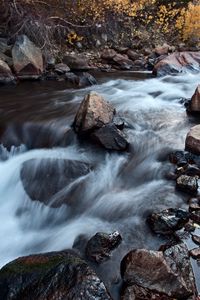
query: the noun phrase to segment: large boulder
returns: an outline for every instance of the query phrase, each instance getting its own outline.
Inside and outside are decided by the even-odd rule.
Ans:
[[[195,281],[191,266],[187,248],[184,244],[179,244],[162,251],[156,251],[141,249],[134,250],[128,253],[123,259],[121,263],[121,274],[124,281],[125,287],[137,286],[146,289],[151,293],[156,294],[163,294],[170,297],[178,299],[186,299],[190,296],[195,294]],[[135,299],[133,294],[131,299]]]
[[[111,254],[111,253],[114,249],[118,247],[122,240],[120,233],[116,231],[111,234],[104,233],[100,232],[96,233],[88,242],[86,248],[86,254],[89,259],[94,261],[98,263],[100,263],[110,258]]]
[[[41,50],[37,47],[36,48],[35,44],[30,41],[26,35],[21,35],[17,37],[16,41],[12,50],[13,63],[15,71],[18,77],[22,79],[31,78],[37,78],[42,74],[43,70],[43,59]]]
[[[0,299],[31,300],[47,300],[70,299],[89,300],[93,299],[104,300],[112,300],[108,293],[104,284],[98,277],[94,271],[88,266],[86,262],[79,257],[76,253],[68,250],[64,251],[47,253],[18,258],[3,267],[0,271]]]
[[[89,65],[88,60],[86,57],[78,55],[65,55],[63,58],[63,63],[64,63],[73,71],[86,71],[92,69]]]
[[[115,113],[115,109],[114,108],[111,104],[104,100],[102,96],[95,92],[91,92],[87,95],[86,95],[79,108],[74,121],[74,128],[76,132],[81,134],[82,133],[90,132],[96,128],[100,128],[104,125],[109,123],[112,122]]]
[[[0,59],[0,84],[2,84],[11,83],[15,81],[15,79],[10,68],[7,64],[7,63]]]
[[[79,190],[84,179],[84,176],[90,172],[90,167],[87,163],[79,161],[73,160],[50,158],[44,158],[40,159],[33,159],[25,161],[22,166],[20,174],[23,186],[26,192],[32,200],[37,200],[45,204],[53,207],[57,207],[63,204],[73,205],[73,199],[79,199],[80,195],[80,191]],[[54,195],[55,201],[51,201]],[[59,193],[59,192],[63,190],[63,193]],[[58,192],[58,197],[55,196]]]
[[[191,101],[190,101],[188,110],[192,113],[200,113],[200,85],[198,85],[193,96],[192,95]]]
[[[160,234],[171,234],[175,231],[180,229],[188,222],[189,218],[189,213],[186,211],[182,209],[171,208],[162,211],[158,213],[153,213],[149,216],[147,220],[151,228],[155,233]]]
[[[109,150],[113,150],[122,151],[126,150],[128,147],[128,142],[124,133],[120,130],[113,124],[106,124],[99,129],[94,131],[95,132],[91,135],[94,140],[105,148]]]
[[[154,66],[153,73],[154,74],[158,76],[164,76],[170,74],[175,74],[187,72],[195,72],[200,71],[200,52],[176,52],[166,57],[161,60]]]
[[[195,154],[200,154],[200,125],[196,125],[191,128],[186,137],[185,146],[186,150],[190,151]]]

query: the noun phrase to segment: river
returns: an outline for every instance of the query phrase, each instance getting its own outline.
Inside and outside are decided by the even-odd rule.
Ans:
[[[200,79],[199,75],[188,74],[174,77],[152,78],[146,74],[137,74],[126,76],[121,74],[113,76],[108,74],[99,78],[99,84],[90,88],[75,90],[66,89],[63,82],[22,83],[16,87],[2,87],[0,95],[0,128],[4,128],[5,124],[20,123],[23,128],[22,134],[26,135],[26,122],[40,122],[56,128],[60,126],[70,127],[78,107],[85,94],[92,90],[96,91],[101,94],[114,105],[118,113],[127,121],[125,130],[130,144],[130,151],[124,153],[108,152],[91,145],[80,143],[75,137],[69,146],[50,149],[29,149],[24,145],[12,146],[8,151],[2,144],[0,150],[0,218],[1,222],[0,231],[0,265],[3,265],[19,256],[42,252],[71,248],[75,239],[82,233],[89,237],[98,231],[111,232],[118,229],[124,239],[122,244],[109,262],[101,267],[107,282],[118,281],[115,277],[121,259],[130,249],[139,248],[157,249],[164,242],[163,238],[153,235],[145,222],[149,212],[161,210],[168,207],[187,207],[187,198],[175,192],[175,183],[165,178],[172,168],[167,158],[167,154],[174,149],[184,149],[185,138],[188,131],[195,121],[187,116],[184,105],[179,99],[191,97]],[[23,187],[20,177],[20,171],[24,162],[32,158],[65,158],[83,161],[95,166],[86,178],[86,183],[81,191],[81,204],[77,200],[76,206],[80,208],[74,210],[66,205],[56,208],[46,206],[40,202],[30,200]],[[30,140],[37,137],[27,136]]]

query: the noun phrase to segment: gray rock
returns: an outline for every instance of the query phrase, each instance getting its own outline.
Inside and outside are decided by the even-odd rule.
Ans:
[[[100,232],[95,234],[88,242],[86,248],[86,254],[89,259],[95,261],[95,262],[100,263],[110,258],[111,254],[111,253],[114,249],[118,247],[122,240],[122,236],[116,231],[111,234],[102,233]]]
[[[0,84],[4,84],[11,83],[15,82],[15,79],[10,68],[7,64],[7,63],[0,59]]]
[[[12,50],[13,63],[15,71],[19,78],[26,79],[30,78],[31,79],[41,75],[43,71],[43,59],[41,50],[35,46],[35,44],[30,41],[27,36],[23,35],[21,35],[17,37],[16,41]]]
[[[185,143],[185,146],[186,150],[190,151],[195,154],[200,154],[200,125],[197,125],[192,127],[187,135]]]

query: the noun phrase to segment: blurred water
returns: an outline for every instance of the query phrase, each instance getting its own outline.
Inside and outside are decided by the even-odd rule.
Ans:
[[[4,120],[8,121],[25,119],[30,121],[46,119],[64,123],[70,127],[79,104],[88,90],[94,90],[100,93],[116,107],[118,113],[126,120],[127,126],[125,130],[131,145],[129,153],[107,153],[94,147],[86,145],[80,145],[75,139],[71,146],[64,148],[56,148],[48,150],[41,149],[28,151],[23,145],[8,152],[2,145],[0,149],[0,179],[0,262],[1,266],[19,256],[33,253],[64,249],[72,246],[78,235],[83,234],[90,236],[98,231],[112,232],[114,230],[119,230],[123,237],[123,243],[117,255],[109,263],[115,262],[115,267],[119,265],[121,257],[130,249],[140,247],[157,249],[162,242],[162,238],[153,236],[145,222],[146,217],[151,211],[163,209],[167,207],[186,207],[185,199],[175,192],[174,183],[166,179],[166,174],[171,170],[171,166],[167,159],[167,153],[173,149],[183,149],[186,135],[192,123],[186,114],[184,106],[180,102],[180,98],[190,98],[200,80],[199,75],[188,74],[183,76],[173,77],[169,76],[161,79],[153,78],[142,80],[120,79],[105,80],[100,84],[91,88],[75,91],[66,90],[62,85],[52,91],[52,86],[46,87],[38,84],[36,90],[30,92],[31,86],[26,86],[26,91],[20,90],[3,90],[4,99],[8,99],[7,105],[0,99],[0,105]],[[48,157],[83,161],[95,166],[87,177],[86,184],[81,192],[81,203],[75,203],[79,210],[74,210],[66,205],[56,208],[50,208],[37,201],[31,201],[25,192],[20,177],[20,172],[23,162],[35,158],[48,158]],[[24,103],[13,111],[14,101]]]

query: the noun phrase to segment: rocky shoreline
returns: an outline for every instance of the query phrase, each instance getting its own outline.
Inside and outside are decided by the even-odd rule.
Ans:
[[[69,52],[63,53],[62,59],[58,59],[51,54],[44,54],[26,35],[19,35],[14,41],[4,38],[0,38],[0,84],[15,84],[21,81],[30,80],[49,80],[66,81],[66,86],[70,88],[81,88],[96,84],[96,79],[88,72],[92,71],[105,72],[130,71],[151,71],[154,76],[163,76],[169,74],[177,74],[187,72],[198,72],[200,68],[200,53],[197,48],[188,48],[182,44],[176,47],[165,44],[158,46],[153,49],[147,48],[138,50],[122,47],[114,49],[106,48],[96,51],[89,51],[80,53],[76,52]]]

